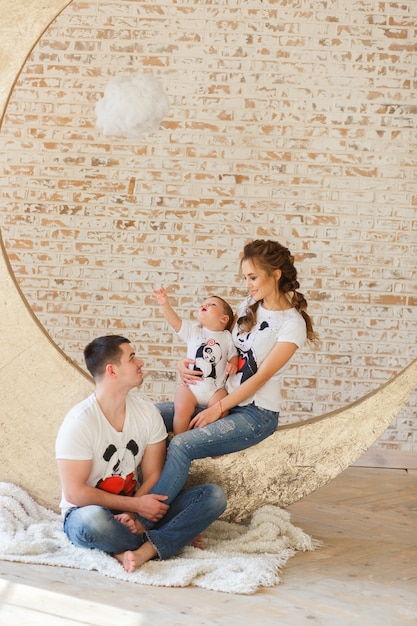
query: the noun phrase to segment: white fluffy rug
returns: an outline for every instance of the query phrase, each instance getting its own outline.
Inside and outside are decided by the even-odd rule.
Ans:
[[[238,594],[253,594],[261,587],[272,587],[280,582],[279,571],[297,551],[312,551],[321,544],[290,523],[290,514],[276,506],[267,505],[256,511],[247,525],[237,524],[217,520],[204,534],[206,550],[187,547],[178,555],[166,561],[150,561],[134,573],[128,574],[114,558],[100,551],[77,548],[70,543],[62,529],[62,520],[60,515],[39,505],[21,487],[3,481],[0,485],[0,559],[19,562],[95,570],[108,577],[139,584],[170,587],[194,586],[216,591]]]

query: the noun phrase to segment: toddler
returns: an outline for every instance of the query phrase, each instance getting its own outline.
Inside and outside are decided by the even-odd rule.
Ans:
[[[187,342],[187,357],[195,362],[189,368],[202,371],[201,378],[196,384],[189,386],[182,385],[177,388],[174,398],[174,412],[173,429],[175,435],[188,430],[189,424],[197,406],[206,407],[212,406],[217,402],[221,405],[221,401],[227,394],[224,385],[227,376],[235,374],[238,368],[238,354],[233,342],[230,330],[233,324],[233,312],[229,304],[219,296],[209,296],[202,304],[198,312],[198,322],[184,321],[176,313],[171,306],[165,288],[153,290],[153,295],[158,302],[164,317],[180,338]]]

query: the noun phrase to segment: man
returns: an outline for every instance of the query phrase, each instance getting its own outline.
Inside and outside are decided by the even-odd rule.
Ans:
[[[226,507],[224,492],[216,485],[202,485],[183,490],[170,502],[165,494],[148,494],[158,479],[165,462],[167,433],[162,418],[154,406],[140,397],[136,389],[143,381],[143,362],[138,359],[128,339],[117,335],[96,338],[84,350],[85,365],[95,380],[95,392],[71,409],[63,421],[56,440],[56,455],[62,488],[61,508],[64,518],[64,530],[73,544],[82,547],[99,549],[115,556],[127,572],[131,572],[152,558],[167,559],[189,543],[222,514]],[[153,522],[153,530],[145,530],[141,520]]]

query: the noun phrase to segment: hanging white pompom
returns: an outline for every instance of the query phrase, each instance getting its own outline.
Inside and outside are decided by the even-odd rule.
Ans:
[[[152,132],[158,129],[163,118],[169,113],[169,101],[157,80],[151,75],[144,75],[136,74],[128,76],[117,76],[109,80],[105,88],[104,95],[96,104],[95,108],[97,120],[96,125],[106,136],[111,135],[125,137],[129,139],[138,139],[144,132]]]

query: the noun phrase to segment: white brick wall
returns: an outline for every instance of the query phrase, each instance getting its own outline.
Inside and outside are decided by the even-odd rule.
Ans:
[[[206,293],[217,292],[236,304],[245,292],[237,273],[239,252],[247,239],[272,237],[289,246],[296,256],[301,284],[322,340],[319,348],[300,351],[285,381],[283,422],[296,421],[338,408],[380,385],[416,356],[417,251],[416,114],[416,51],[417,3],[368,0],[287,0],[196,3],[192,1],[166,2],[74,0],[46,31],[30,55],[12,93],[0,133],[1,185],[0,225],[12,267],[23,292],[49,334],[68,355],[82,365],[81,350],[96,335],[119,331],[134,340],[147,366],[146,393],[155,400],[171,398],[177,380],[175,366],[185,347],[172,337],[150,294],[154,285],[164,284],[175,297],[179,313],[188,317]],[[160,130],[136,142],[105,138],[95,128],[94,107],[111,75],[151,71],[163,85],[172,107]],[[377,444],[381,448],[416,450],[415,394]]]

